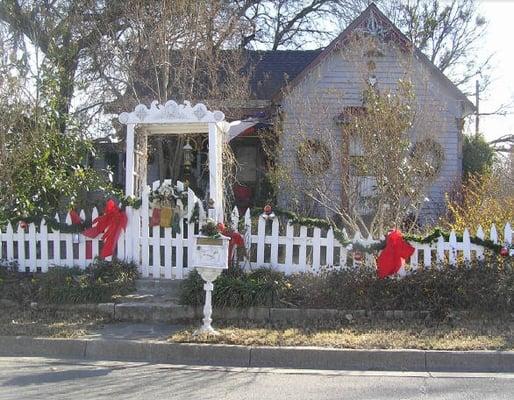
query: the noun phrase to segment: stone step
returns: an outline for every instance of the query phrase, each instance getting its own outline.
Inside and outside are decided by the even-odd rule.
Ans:
[[[153,279],[137,279],[136,282],[136,289],[137,293],[144,294],[171,294],[175,295],[179,293],[181,284],[183,280]]]
[[[179,293],[159,293],[139,292],[136,292],[123,296],[119,298],[118,303],[173,303],[178,304],[179,300]]]

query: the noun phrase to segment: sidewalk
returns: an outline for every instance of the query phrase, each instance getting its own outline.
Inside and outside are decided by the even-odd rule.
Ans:
[[[0,356],[34,356],[77,359],[142,362],[187,365],[205,365],[239,367],[258,367],[334,370],[420,371],[421,372],[441,371],[462,372],[514,372],[514,352],[505,351],[467,351],[383,350],[360,350],[305,347],[255,347],[232,345],[204,344],[182,344],[167,342],[166,338],[173,332],[182,329],[182,325],[117,323],[108,325],[89,335],[78,339],[51,339],[24,337],[0,336]]]

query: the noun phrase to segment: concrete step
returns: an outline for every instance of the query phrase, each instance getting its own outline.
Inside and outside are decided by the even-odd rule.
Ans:
[[[178,292],[174,293],[158,293],[140,292],[136,292],[120,297],[117,303],[171,303],[178,304],[179,300],[179,296]]]
[[[175,294],[179,293],[181,284],[183,280],[153,279],[137,279],[136,282],[136,289],[137,293],[146,294],[146,293],[153,294]]]

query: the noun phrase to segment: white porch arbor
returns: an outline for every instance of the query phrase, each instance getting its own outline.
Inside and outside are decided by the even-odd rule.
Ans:
[[[230,125],[225,120],[225,114],[220,111],[209,111],[205,105],[201,103],[192,106],[190,102],[186,101],[181,105],[172,100],[168,100],[163,106],[154,100],[149,108],[143,104],[138,104],[132,112],[124,112],[119,115],[119,122],[127,126],[126,139],[126,163],[125,196],[135,196],[136,168],[137,156],[135,146],[135,133],[137,127],[148,135],[183,135],[203,133],[208,134],[209,197],[214,201],[214,218],[219,222],[223,221],[222,157],[222,146]],[[146,176],[139,177],[143,183],[142,187],[146,187]]]

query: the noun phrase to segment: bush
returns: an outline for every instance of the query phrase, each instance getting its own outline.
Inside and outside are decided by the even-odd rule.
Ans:
[[[458,194],[451,199],[447,199],[448,215],[441,221],[442,225],[462,233],[467,227],[472,235],[480,224],[487,231],[494,222],[501,235],[505,223],[512,223],[514,220],[514,191],[507,175],[496,172],[490,174],[479,176],[470,176],[463,186]]]
[[[361,309],[382,311],[389,310],[426,310],[436,315],[444,315],[453,310],[485,311],[514,312],[514,272],[500,263],[485,264],[475,263],[469,268],[434,268],[417,271],[401,279],[377,279],[375,271],[368,269],[333,271],[321,276],[310,276],[306,281],[304,276],[291,276],[290,281],[293,290],[288,292],[292,294],[287,300],[300,307],[322,307],[346,309]],[[306,290],[304,281],[309,282],[310,291]]]
[[[77,268],[55,267],[50,268],[48,272],[42,274],[20,273],[7,267],[0,268],[0,283],[1,297],[7,299],[15,301],[21,304],[25,304],[35,301],[46,303],[92,303],[112,301],[113,297],[126,294],[134,290],[137,277],[137,267],[132,263],[126,263],[116,259],[110,262],[96,259],[92,265],[85,270],[81,270]]]
[[[287,283],[285,275],[267,268],[261,268],[247,273],[242,271],[240,268],[234,267],[222,273],[215,282],[213,294],[213,305],[221,307],[235,307],[270,306],[277,305],[280,301],[280,297],[286,290]],[[182,304],[197,305],[202,305],[205,299],[202,279],[196,271],[192,271],[182,284],[180,300]]]
[[[430,311],[433,316],[443,316],[454,310],[462,310],[481,312],[514,312],[514,273],[509,262],[502,260],[493,260],[487,263],[474,262],[467,268],[452,268],[447,266],[417,271],[401,279],[392,278],[378,279],[375,270],[368,268],[336,270],[329,270],[317,275],[307,273],[297,274],[287,277],[280,273],[266,269],[259,269],[251,272],[225,273],[215,282],[214,297],[214,304],[218,306],[237,307],[285,305],[304,308],[332,308],[352,310],[359,309],[380,311],[395,310]],[[203,283],[198,273],[191,273],[183,285],[181,299],[183,303],[196,305],[203,304]]]
[[[18,267],[16,263],[4,263],[0,265],[0,299],[4,299],[13,301],[19,304],[29,304],[33,299],[37,297],[38,288],[37,281],[31,274],[22,273],[18,272]]]

